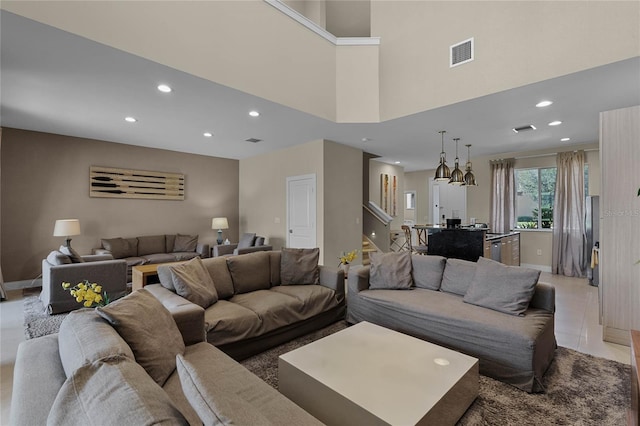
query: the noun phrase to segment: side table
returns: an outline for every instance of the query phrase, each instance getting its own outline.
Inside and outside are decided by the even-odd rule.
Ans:
[[[150,277],[157,277],[157,270],[158,266],[165,265],[177,264],[183,262],[168,262],[170,263],[151,264],[135,266],[132,267],[132,292],[140,289],[147,285]]]

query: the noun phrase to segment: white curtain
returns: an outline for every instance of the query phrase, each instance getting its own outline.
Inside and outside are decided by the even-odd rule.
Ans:
[[[515,216],[514,212],[515,198],[514,169],[514,159],[504,159],[490,162],[491,170],[491,197],[490,224],[491,232],[502,233],[508,232],[515,227]]]
[[[585,155],[583,151],[558,153],[557,158],[557,171],[555,197],[553,229],[552,273],[570,276],[584,277],[586,272],[586,236],[584,219],[585,211],[584,176]]]

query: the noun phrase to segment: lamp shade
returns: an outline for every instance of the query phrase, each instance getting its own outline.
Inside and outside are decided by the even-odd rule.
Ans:
[[[64,219],[60,220],[56,220],[54,228],[53,236],[69,236],[80,235],[80,224],[78,219]]]
[[[223,229],[227,229],[229,228],[227,218],[225,217],[217,217],[212,219],[212,229],[219,229],[219,230]]]

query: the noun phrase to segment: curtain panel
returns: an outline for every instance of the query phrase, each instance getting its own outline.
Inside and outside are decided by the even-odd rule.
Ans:
[[[505,233],[511,231],[515,226],[515,195],[514,168],[515,158],[496,160],[490,162],[491,170],[491,196],[490,201],[491,205],[490,214],[490,227],[492,232],[501,233]]]
[[[584,151],[557,153],[557,170],[553,222],[552,273],[568,276],[584,277],[586,273],[587,261],[586,251],[585,210],[584,176],[585,156]]]

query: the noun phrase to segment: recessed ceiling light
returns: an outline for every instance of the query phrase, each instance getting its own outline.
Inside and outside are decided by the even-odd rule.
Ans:
[[[249,115],[252,117],[257,117],[261,114],[257,111],[253,110],[249,112]]]
[[[164,93],[168,93],[172,91],[172,88],[169,86],[165,84],[161,84],[157,86],[157,88],[158,90]]]
[[[395,161],[394,164],[399,164],[402,162],[399,161]]]
[[[214,135],[210,132],[204,132],[203,135],[204,137],[208,137],[209,138],[213,136]]]
[[[570,141],[570,138],[568,137],[564,137],[566,138],[562,138],[559,140],[563,142]]]
[[[545,100],[536,104],[536,107],[540,108],[549,106],[554,103],[551,101]]]
[[[128,117],[125,117],[125,121],[129,122],[130,123],[134,123],[138,121],[136,118],[130,116],[126,116]]]
[[[361,140],[362,142],[366,142],[371,141],[371,138],[365,137],[364,136]]]
[[[556,126],[562,124],[562,121],[556,120],[557,121],[553,121],[547,124],[550,126]]]

